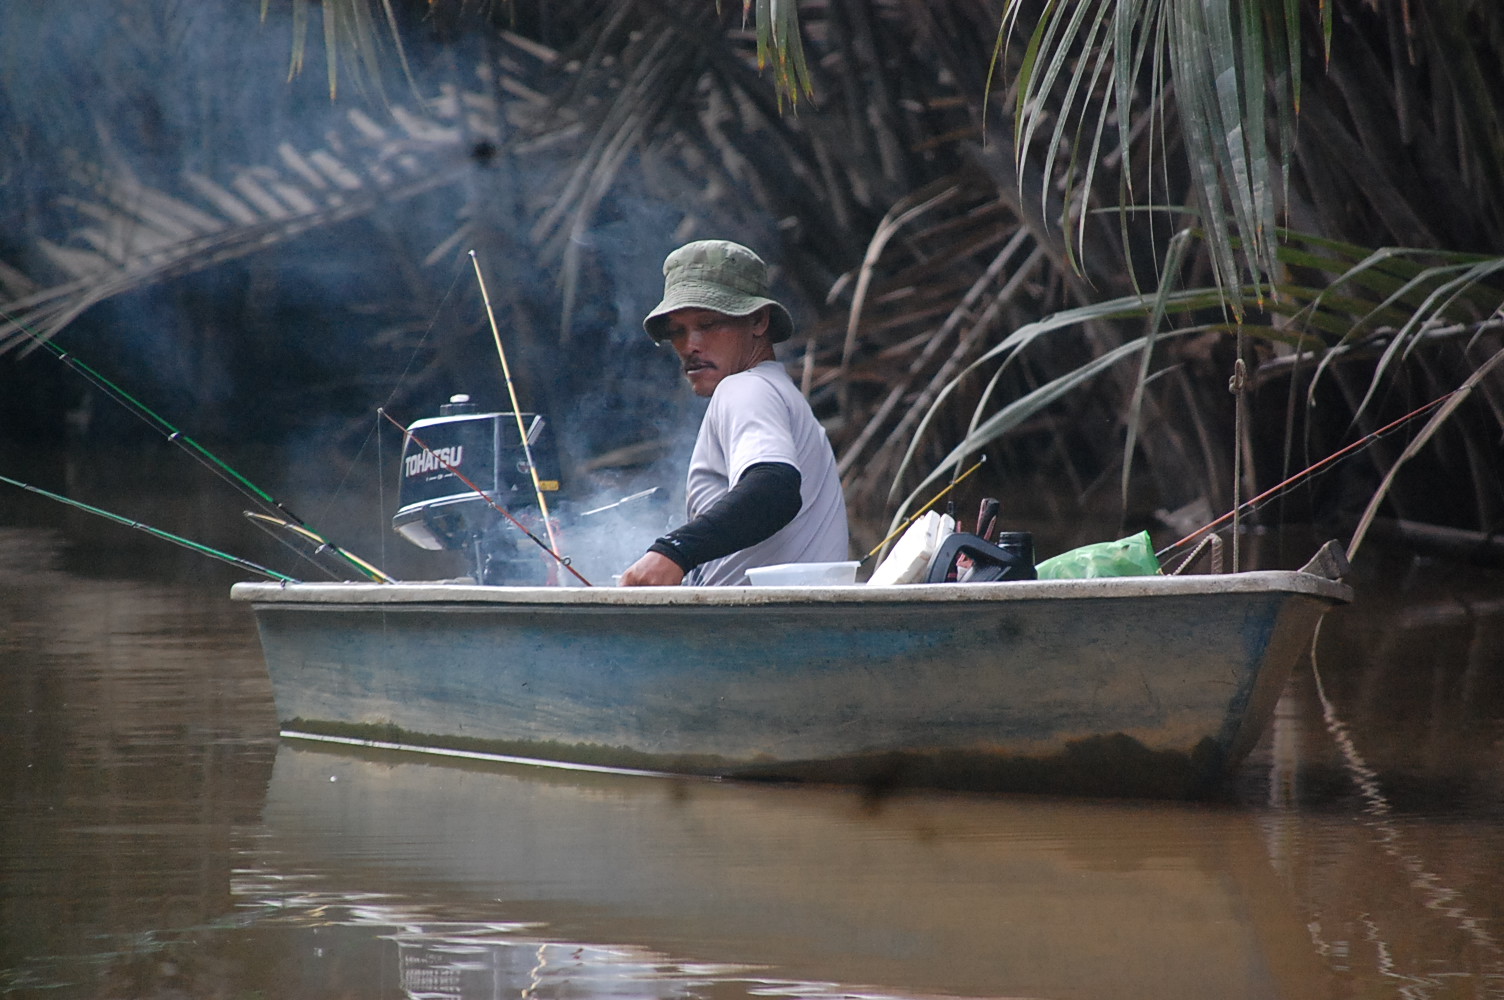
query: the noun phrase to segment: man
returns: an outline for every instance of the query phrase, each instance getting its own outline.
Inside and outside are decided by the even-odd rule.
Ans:
[[[849,547],[846,508],[829,439],[782,365],[775,360],[773,345],[792,336],[793,323],[785,307],[768,296],[767,265],[749,249],[733,242],[709,240],[687,244],[666,257],[664,298],[643,322],[656,343],[669,342],[678,354],[686,377],[696,395],[710,398],[691,459],[687,480],[688,523],[654,542],[649,551],[621,575],[620,585],[744,585],[747,568],[793,562],[846,561]]]

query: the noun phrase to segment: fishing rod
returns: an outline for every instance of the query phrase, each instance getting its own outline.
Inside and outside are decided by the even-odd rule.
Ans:
[[[916,511],[862,558],[861,562],[865,562],[878,552],[891,541],[903,532],[909,525],[985,463],[986,459],[985,453],[978,461],[964,472],[954,478],[951,483],[920,507]]]
[[[301,581],[253,562],[137,521],[8,477],[0,474],[0,481],[7,483],[67,505],[146,533],[245,570],[253,572],[272,580],[287,583],[297,583]]]
[[[363,575],[378,582],[391,583],[396,581],[375,566],[322,537],[281,502],[231,467],[212,452],[97,371],[49,339],[41,337],[15,318],[0,309],[0,315],[38,345],[45,348],[66,365],[108,396],[125,407],[222,479],[267,508],[281,512],[287,519],[305,532],[316,536],[320,544],[343,559]]]
[[[1300,481],[1386,435],[1408,422],[1431,411],[1444,403],[1455,394],[1454,390],[1361,437],[1266,491],[1244,502],[1225,514],[1155,553],[1162,561],[1164,556],[1225,523],[1235,516],[1252,510],[1290,488]]]
[[[655,486],[624,497],[612,503],[581,512],[579,517],[586,517],[612,510],[648,497],[660,492],[661,488]]]
[[[241,513],[252,524],[303,559],[321,572],[333,576],[335,572],[316,558],[331,551],[330,544],[313,531],[287,520],[272,515],[246,510]],[[311,550],[306,551],[278,532],[284,532],[309,543]]]
[[[544,493],[531,452],[528,434],[523,425],[521,412],[506,356],[476,253],[473,249],[469,251],[482,295],[485,308],[503,371],[505,382],[537,501],[543,518],[551,552],[558,548]]]
[[[512,514],[498,503],[480,487],[436,452],[382,408],[378,408],[377,412],[403,432],[429,456],[447,471],[454,475],[494,509],[505,517],[558,563],[572,574],[586,586],[593,586],[571,564],[569,559],[562,556],[530,530]]]

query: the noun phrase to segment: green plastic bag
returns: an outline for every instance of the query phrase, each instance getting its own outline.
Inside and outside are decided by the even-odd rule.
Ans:
[[[1038,580],[1080,579],[1148,575],[1159,575],[1161,568],[1152,548],[1148,532],[1144,532],[1116,541],[1089,544],[1058,555],[1039,563],[1036,568]]]

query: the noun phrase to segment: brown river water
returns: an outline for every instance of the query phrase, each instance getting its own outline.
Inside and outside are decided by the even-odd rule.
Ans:
[[[32,998],[743,998],[906,997],[1193,998],[1504,997],[1504,575],[1394,557],[1359,562],[1359,604],[1327,616],[1313,656],[1293,676],[1271,733],[1215,800],[1196,804],[902,793],[876,800],[843,789],[771,787],[436,761],[416,755],[336,750],[280,739],[250,611],[226,596],[237,570],[157,555],[154,540],[110,554],[124,529],[71,530],[76,518],[10,517],[0,496],[0,995]]]

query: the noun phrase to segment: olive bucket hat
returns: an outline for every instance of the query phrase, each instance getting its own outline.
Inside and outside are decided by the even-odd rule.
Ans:
[[[662,341],[668,334],[668,314],[679,309],[698,308],[713,310],[731,316],[746,316],[765,306],[770,306],[768,331],[771,343],[783,342],[793,334],[792,318],[783,305],[768,296],[768,272],[766,264],[756,253],[737,243],[720,240],[704,240],[687,244],[668,255],[663,266],[665,281],[663,299],[643,321],[644,328],[655,341]]]

